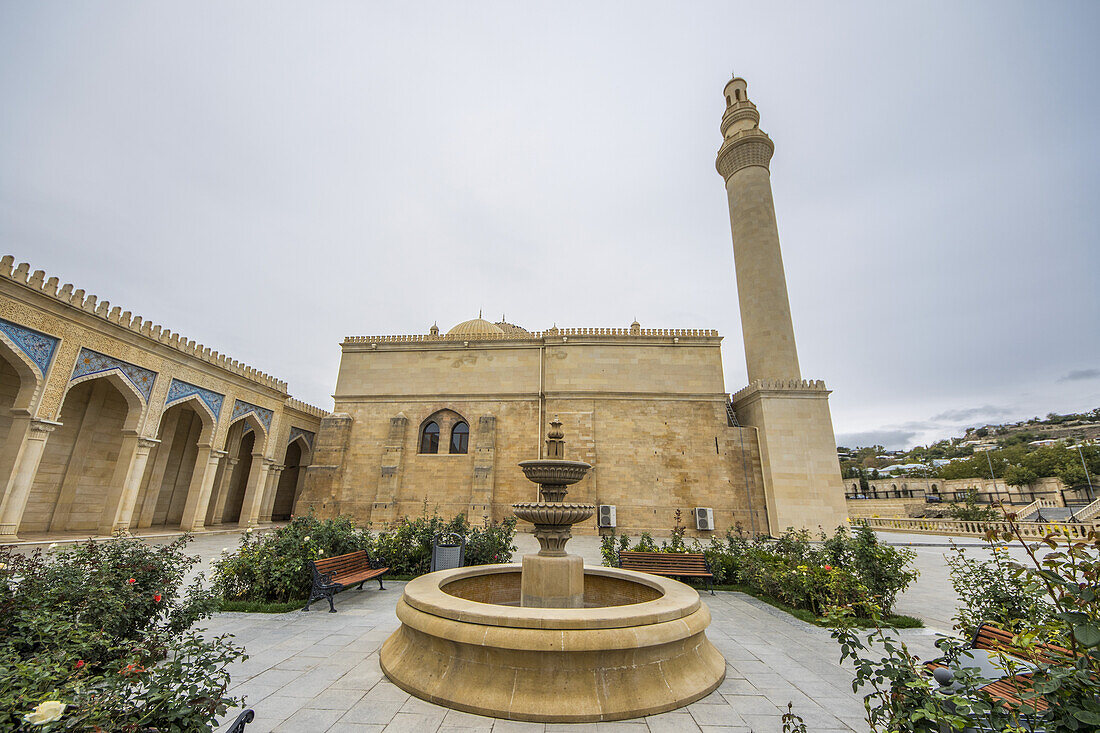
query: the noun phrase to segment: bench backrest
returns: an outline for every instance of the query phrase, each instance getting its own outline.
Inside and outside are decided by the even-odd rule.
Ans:
[[[626,551],[619,551],[619,557],[620,567],[625,569],[648,570],[658,570],[666,572],[682,571],[699,572],[709,572],[705,558],[702,553],[677,553]]]
[[[318,559],[313,562],[318,573],[337,576],[357,571],[370,566],[370,561],[366,550],[360,550],[342,555]]]
[[[1012,642],[1015,637],[1013,633],[988,624],[983,623],[979,628],[974,637],[971,646],[976,649],[999,651],[1023,659],[1031,660],[1048,664],[1056,663],[1073,657],[1073,651],[1056,645],[1043,643],[1036,644],[1032,649],[1026,649],[1012,646]]]

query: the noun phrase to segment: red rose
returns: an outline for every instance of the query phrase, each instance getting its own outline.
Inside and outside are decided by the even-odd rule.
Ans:
[[[155,594],[153,597],[154,601],[157,603],[161,602],[162,597],[161,594]]]
[[[823,565],[824,569],[830,571],[832,570],[832,566],[830,565]]]
[[[132,584],[136,583],[136,582],[135,578],[130,577],[127,581],[128,584]]]
[[[85,664],[85,660],[78,660],[75,665],[75,668],[78,669],[82,668]]]

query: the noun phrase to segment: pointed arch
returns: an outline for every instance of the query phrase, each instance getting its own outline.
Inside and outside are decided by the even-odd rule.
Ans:
[[[67,385],[59,407],[59,414],[73,388],[83,383],[100,379],[107,381],[119,391],[128,405],[128,410],[123,429],[129,431],[135,431],[139,428],[146,406],[144,396],[130,380],[118,368],[86,375],[72,379]]]
[[[468,435],[469,421],[462,415],[451,408],[442,408],[434,411],[421,422],[418,434],[418,453],[429,453],[459,454],[459,452],[449,450],[454,428],[460,424],[465,424]],[[434,424],[435,450],[425,450],[426,447],[431,448],[431,439],[429,431]],[[426,438],[429,442],[425,443]]]
[[[203,428],[199,439],[199,443],[208,443],[212,441],[217,423],[217,417],[199,394],[192,394],[185,397],[177,399],[166,405],[162,411],[159,419],[163,419],[164,414],[173,408],[185,404],[194,409],[203,423]],[[158,426],[158,438],[160,437],[159,433],[162,426]]]
[[[18,409],[31,409],[44,384],[45,378],[24,351],[15,344],[8,335],[0,330],[0,355],[16,372],[19,378],[19,385],[12,407]]]

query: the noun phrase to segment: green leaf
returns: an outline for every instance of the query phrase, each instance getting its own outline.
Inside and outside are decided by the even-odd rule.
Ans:
[[[1100,646],[1100,628],[1094,624],[1083,624],[1074,626],[1073,630],[1074,636],[1080,644],[1086,647],[1093,647]]]

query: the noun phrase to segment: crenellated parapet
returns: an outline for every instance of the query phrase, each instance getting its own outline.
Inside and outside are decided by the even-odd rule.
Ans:
[[[319,418],[323,418],[329,415],[329,412],[321,408],[309,404],[294,398],[288,398],[285,404],[285,406],[296,411]]]
[[[754,381],[731,396],[731,402],[736,403],[753,394],[762,392],[813,393],[823,393],[827,395],[830,391],[823,380],[767,379],[762,379]]]
[[[537,342],[574,337],[613,337],[637,340],[641,339],[720,338],[716,329],[687,329],[669,328],[651,329],[629,328],[559,328],[555,327],[541,332],[466,334],[430,334],[358,336],[345,336],[344,345],[408,343],[476,342],[517,341]]]
[[[8,280],[108,322],[179,351],[271,389],[287,393],[287,383],[167,329],[110,303],[71,284],[59,285],[59,277],[48,277],[43,270],[31,271],[28,263],[14,264],[14,256],[8,255],[0,259],[0,278]]]

